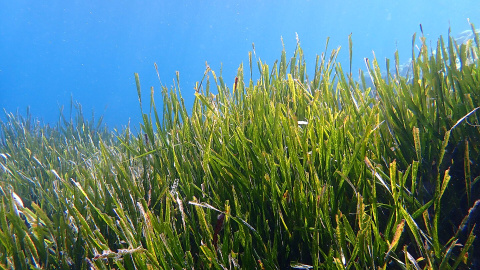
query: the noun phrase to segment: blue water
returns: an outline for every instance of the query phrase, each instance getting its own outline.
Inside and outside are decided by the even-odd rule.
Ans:
[[[365,68],[364,57],[372,58],[372,49],[381,63],[399,49],[401,62],[411,58],[412,34],[421,32],[418,24],[422,24],[425,36],[435,42],[440,35],[446,36],[450,27],[453,35],[470,28],[467,18],[480,27],[480,0],[398,1],[373,0],[369,1],[282,1],[121,1],[12,1],[0,0],[0,107],[7,111],[25,113],[28,106],[34,116],[47,123],[57,123],[61,105],[69,108],[71,98],[81,103],[88,117],[93,110],[97,119],[101,114],[109,127],[122,127],[130,121],[132,126],[138,126],[140,113],[133,72],[139,72],[144,97],[148,98],[152,85],[156,91],[157,104],[161,105],[160,86],[153,63],[158,64],[162,84],[169,87],[173,85],[176,71],[180,71],[180,84],[187,106],[192,105],[195,82],[200,81],[204,73],[206,61],[218,75],[222,66],[224,80],[232,87],[239,64],[243,62],[248,70],[248,54],[254,42],[257,56],[271,65],[281,54],[283,37],[288,57],[293,54],[298,34],[307,62],[307,70],[313,71],[315,55],[324,52],[326,38],[330,37],[329,50],[342,46],[339,59],[346,71],[348,64],[348,34],[353,33],[353,69]]]

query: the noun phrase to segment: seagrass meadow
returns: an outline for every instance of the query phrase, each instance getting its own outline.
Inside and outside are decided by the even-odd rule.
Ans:
[[[424,39],[419,51],[412,50],[412,66],[409,75],[400,75],[398,57],[381,69],[376,59],[366,60],[368,71],[357,80],[336,61],[339,49],[317,56],[313,77],[307,77],[305,60],[299,43],[291,59],[283,51],[279,60],[270,66],[250,54],[247,72],[241,64],[234,85],[229,89],[221,77],[207,67],[204,78],[197,84],[193,108],[186,108],[178,84],[169,89],[162,86],[163,109],[157,109],[153,87],[148,102],[142,96],[139,75],[135,75],[143,122],[137,134],[127,127],[112,132],[98,121],[85,119],[80,106],[76,103],[69,117],[64,112],[57,125],[42,124],[28,113],[24,116],[6,113],[0,130],[0,269],[473,269],[480,266],[479,218],[480,214],[480,90],[479,41],[476,37],[460,45],[451,37],[439,39],[435,47],[429,48]],[[254,81],[252,73],[258,69],[260,76]],[[352,42],[348,49],[352,58]]]

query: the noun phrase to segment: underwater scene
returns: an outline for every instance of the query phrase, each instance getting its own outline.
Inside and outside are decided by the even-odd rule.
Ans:
[[[68,2],[3,1],[0,10],[0,206],[0,269],[480,269],[480,2],[471,0],[451,1],[339,1],[333,2],[308,0],[288,1],[132,1],[104,2],[87,0]]]

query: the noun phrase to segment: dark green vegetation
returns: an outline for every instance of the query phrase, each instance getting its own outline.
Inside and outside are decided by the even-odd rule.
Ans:
[[[472,266],[480,255],[475,222],[480,210],[480,118],[480,69],[477,57],[480,52],[478,39],[459,45],[450,37],[446,43],[441,38],[433,55],[424,43],[414,59],[411,82],[398,74],[382,76],[376,61],[367,62],[375,90],[366,87],[365,78],[358,82],[335,61],[338,50],[317,57],[314,77],[307,79],[302,51],[299,46],[290,60],[282,53],[281,60],[270,67],[258,60],[259,81],[252,82],[252,58],[246,79],[242,65],[238,71],[238,81],[231,90],[209,68],[199,87],[190,117],[178,88],[162,88],[163,116],[158,113],[152,95],[139,135],[128,130],[112,133],[85,119],[79,107],[75,119],[63,120],[55,127],[44,126],[30,118],[8,114],[1,124],[0,145],[0,269],[233,269],[305,269],[309,266],[315,269],[465,269]],[[141,107],[140,83],[136,76]]]

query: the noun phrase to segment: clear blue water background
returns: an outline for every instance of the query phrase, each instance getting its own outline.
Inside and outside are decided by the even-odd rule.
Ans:
[[[398,1],[373,0],[369,1],[247,1],[89,1],[12,1],[0,0],[0,107],[7,111],[25,113],[28,105],[32,114],[42,121],[53,124],[57,122],[61,106],[69,107],[71,97],[82,104],[84,112],[88,117],[94,110],[96,117],[104,114],[104,121],[110,127],[122,127],[130,121],[135,128],[141,119],[133,72],[139,72],[144,96],[149,98],[150,86],[155,88],[158,105],[161,105],[160,86],[154,66],[157,62],[162,84],[171,87],[178,70],[180,74],[180,86],[188,107],[193,103],[195,82],[201,80],[205,70],[205,60],[218,75],[222,66],[224,80],[231,88],[239,65],[242,61],[248,70],[248,54],[255,42],[256,56],[271,65],[280,57],[282,49],[281,36],[284,41],[288,58],[294,54],[297,32],[305,54],[309,75],[313,70],[316,56],[324,51],[326,39],[330,37],[328,52],[342,45],[339,60],[346,71],[348,66],[348,34],[353,33],[353,69],[365,68],[364,57],[372,58],[372,50],[383,65],[385,57],[393,58],[395,50],[399,49],[401,62],[411,58],[413,33],[420,32],[419,24],[423,26],[424,34],[434,43],[440,35],[446,36],[450,27],[453,36],[470,28],[467,18],[480,27],[480,0]]]

